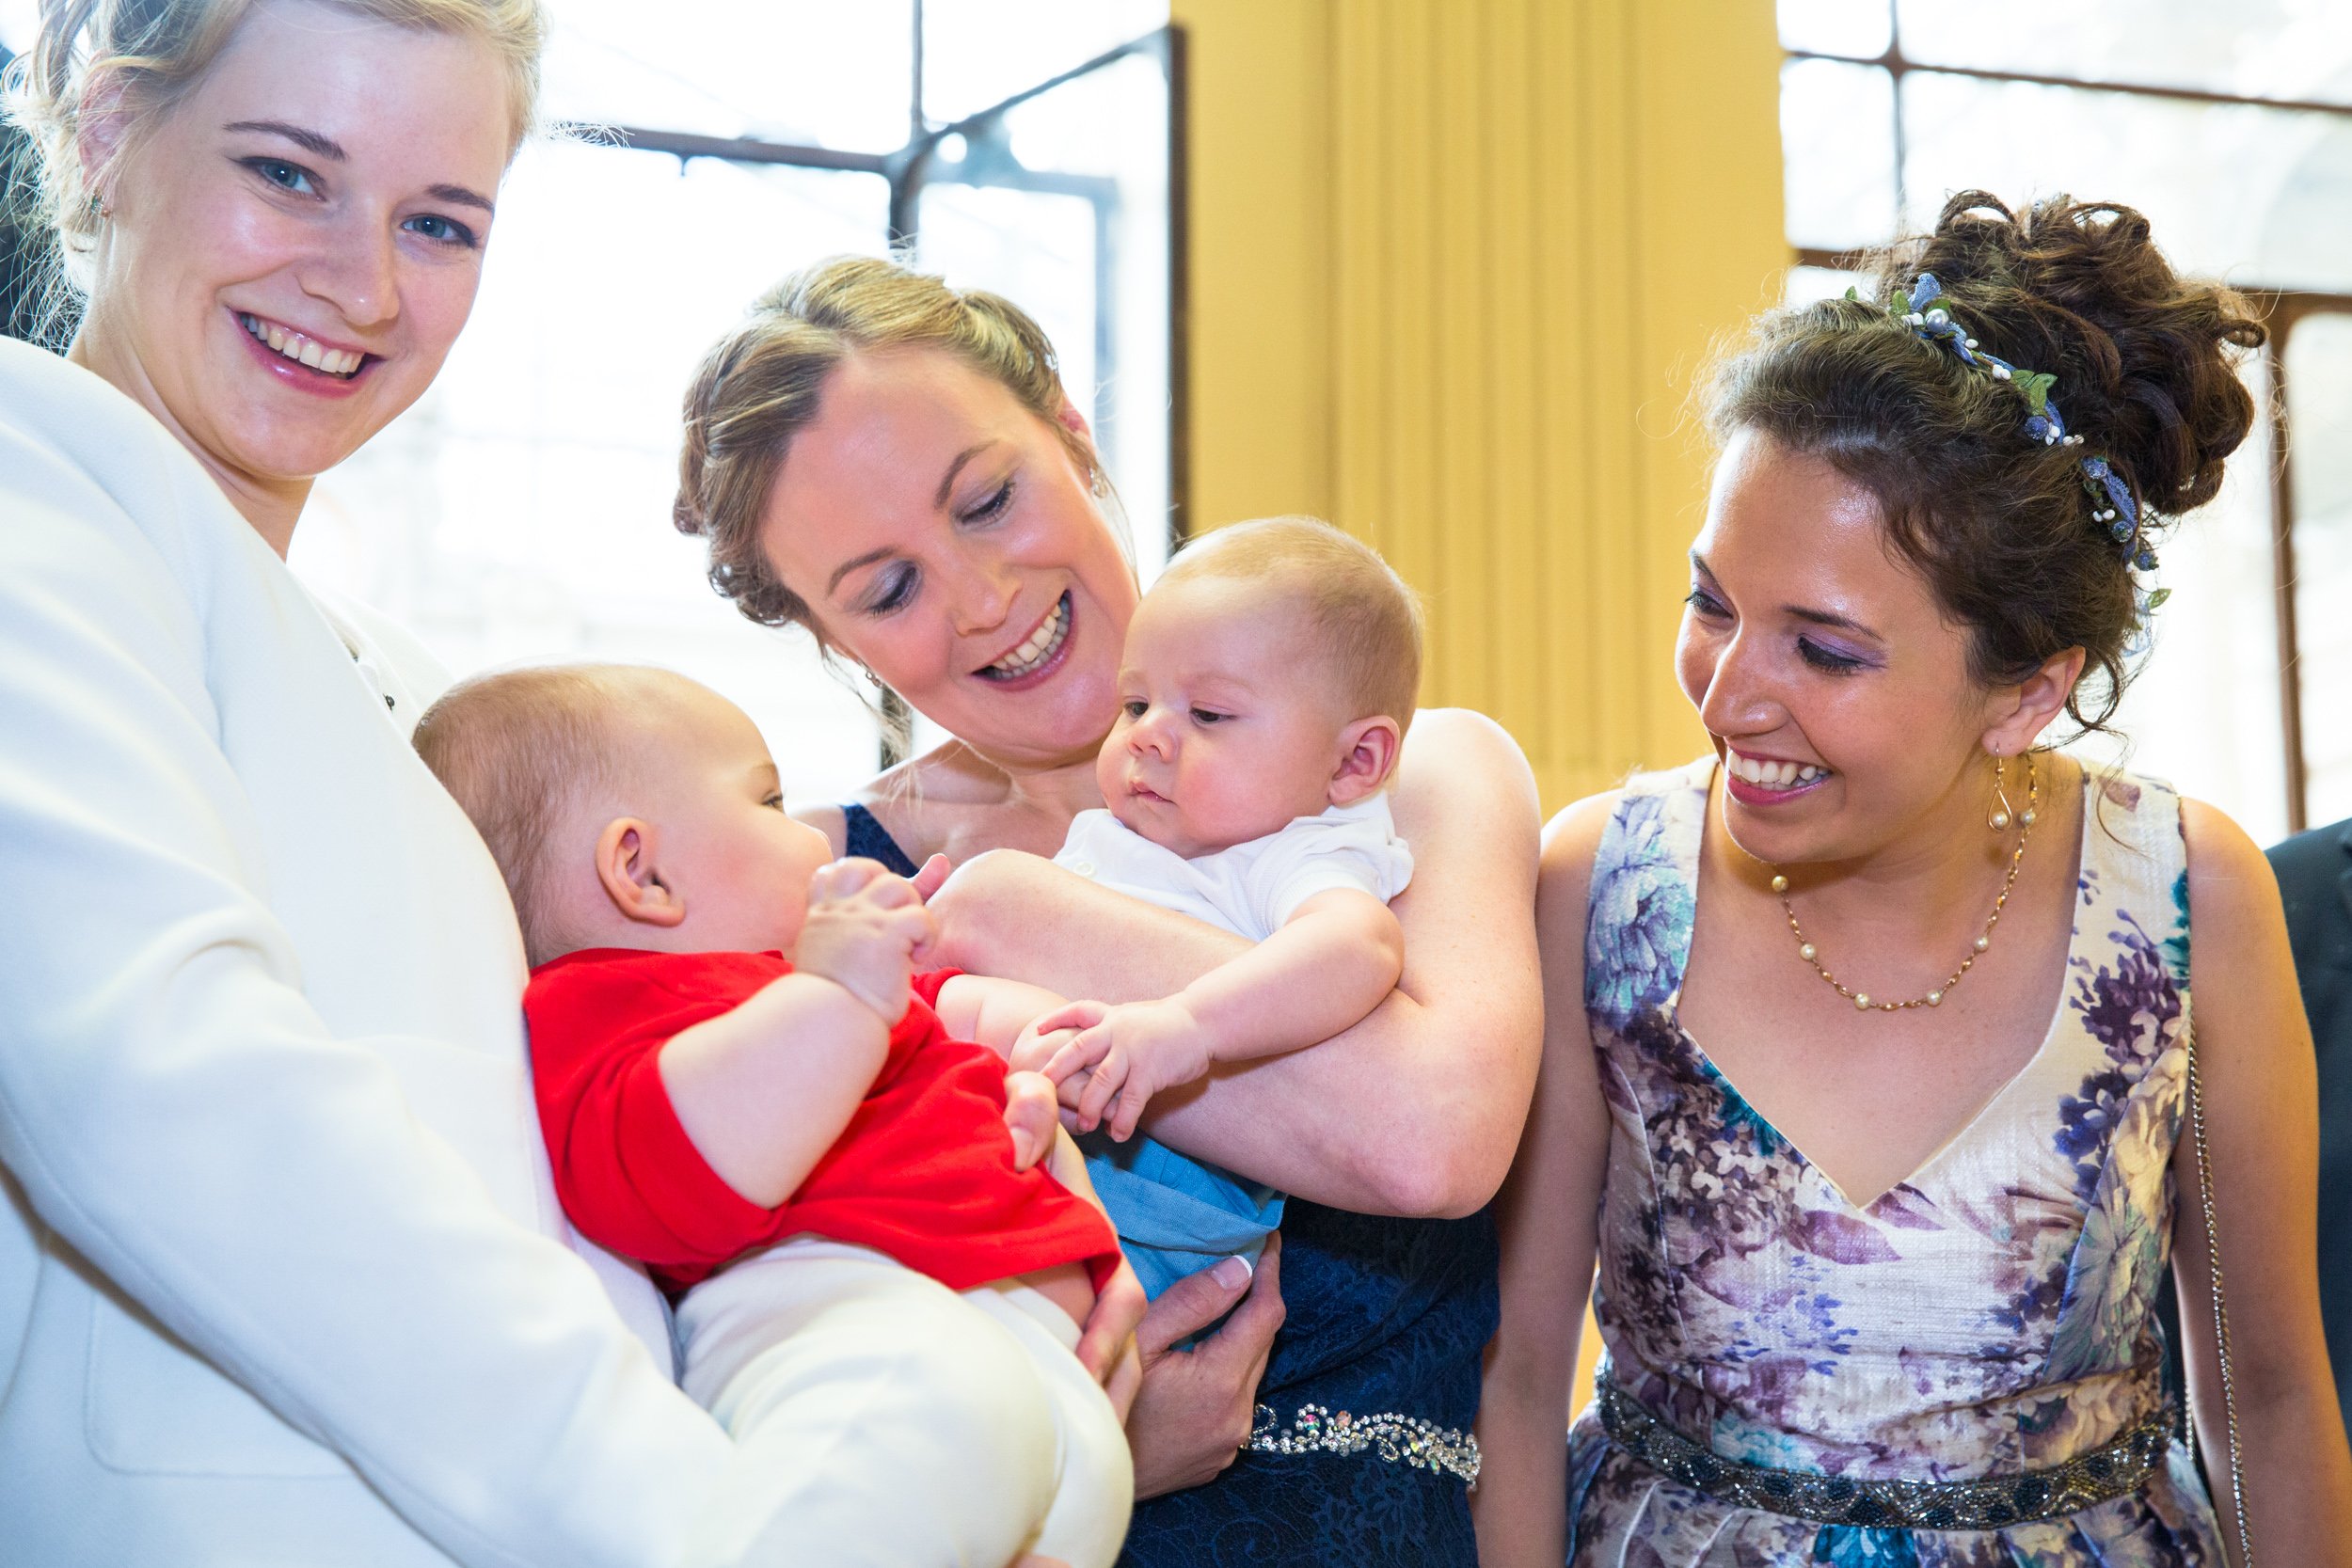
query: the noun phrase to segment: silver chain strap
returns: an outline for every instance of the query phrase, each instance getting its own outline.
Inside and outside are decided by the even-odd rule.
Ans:
[[[2228,1457],[2238,1541],[2240,1568],[2253,1568],[2240,1433],[2236,1407],[2221,1258],[2202,1098],[2197,1064],[2193,1023],[2185,1023],[2184,1039],[2186,1055],[2186,1096],[2199,1175],[2201,1202],[2208,1253],[2209,1277],[2227,1436]],[[2184,1402],[2184,1436],[2194,1448],[2195,1434],[2190,1402]]]

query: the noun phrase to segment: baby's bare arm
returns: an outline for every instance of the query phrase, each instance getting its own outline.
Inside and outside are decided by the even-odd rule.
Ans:
[[[1403,971],[1404,945],[1401,924],[1388,907],[1367,892],[1336,888],[1307,898],[1286,923],[1263,941],[1200,977],[1168,1000],[1184,1007],[1210,1039],[1213,1061],[1229,1064],[1297,1050],[1338,1035],[1368,1016],[1392,991]]]
[[[1384,904],[1359,889],[1333,889],[1307,898],[1280,928],[1164,1000],[1121,1004],[1078,1003],[1040,1019],[1032,1031],[1077,1029],[1044,1063],[1083,1129],[1090,1130],[1107,1111],[1113,1137],[1124,1140],[1155,1094],[1200,1080],[1220,1064],[1237,1064],[1304,1048],[1344,1031],[1375,1010],[1394,988],[1403,969],[1402,926]]]
[[[779,978],[730,1011],[682,1031],[664,1044],[659,1059],[662,1081],[686,1133],[712,1170],[742,1197],[766,1209],[785,1203],[844,1131],[886,1058],[891,1027],[907,1009],[912,956],[934,932],[930,917],[912,886],[870,861],[844,860],[821,867],[811,880],[809,911],[798,942],[795,973]]]
[[[1065,1005],[1065,998],[1046,989],[1023,982],[966,974],[958,975],[941,988],[936,1011],[950,1037],[980,1044],[1002,1056],[1009,1056],[1017,1037],[1031,1022]]]
[[[769,1209],[785,1202],[843,1132],[885,1059],[889,1031],[874,1009],[834,980],[798,972],[776,980],[734,1009],[681,1032],[664,1044],[660,1056],[660,1076],[685,1132],[712,1170],[745,1200]]]

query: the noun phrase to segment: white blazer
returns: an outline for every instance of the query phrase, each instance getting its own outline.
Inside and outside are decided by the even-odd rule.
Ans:
[[[518,1006],[525,964],[507,895],[476,833],[408,747],[417,709],[437,688],[410,643],[324,612],[182,447],[137,405],[89,372],[16,342],[0,345],[0,1562],[132,1568],[261,1564],[646,1564],[679,1561],[734,1450],[617,1312],[556,1209],[529,1092]],[[659,1336],[651,1289],[606,1259],[618,1296]]]

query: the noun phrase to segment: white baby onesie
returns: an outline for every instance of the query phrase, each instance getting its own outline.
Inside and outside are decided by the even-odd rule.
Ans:
[[[1335,888],[1359,888],[1386,904],[1410,881],[1414,863],[1406,844],[1397,837],[1385,793],[1294,820],[1274,833],[1189,860],[1134,832],[1104,808],[1079,813],[1055,863],[1103,885],[1261,942],[1281,927],[1307,898]]]

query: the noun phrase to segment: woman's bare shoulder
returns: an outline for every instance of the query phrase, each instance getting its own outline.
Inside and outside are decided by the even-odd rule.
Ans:
[[[1423,709],[1415,715],[1406,741],[1405,755],[1407,765],[1419,771],[1439,771],[1448,779],[1487,778],[1534,792],[1534,778],[1521,747],[1503,726],[1484,713],[1465,708]]]
[[[1461,709],[1435,709],[1416,715],[1391,787],[1391,804],[1399,834],[1414,846],[1416,859],[1430,875],[1486,883],[1491,894],[1506,902],[1531,895],[1540,808],[1534,777],[1516,741],[1501,726],[1482,714]],[[1417,874],[1417,887],[1429,879]]]
[[[1425,709],[1414,718],[1392,784],[1392,804],[1402,824],[1409,821],[1426,834],[1441,824],[1466,825],[1482,833],[1504,830],[1532,845],[1540,809],[1535,779],[1523,752],[1511,735],[1492,719],[1470,709]]]
[[[1608,823],[1627,793],[1621,788],[1586,796],[1557,812],[1543,829],[1541,869],[1539,874],[1540,906],[1547,913],[1561,909],[1581,910],[1599,846]]]
[[[2180,802],[2189,903],[2200,956],[2233,950],[2283,934],[2284,919],[2276,876],[2266,856],[2249,834],[2222,810],[2204,801],[2184,796]]]

